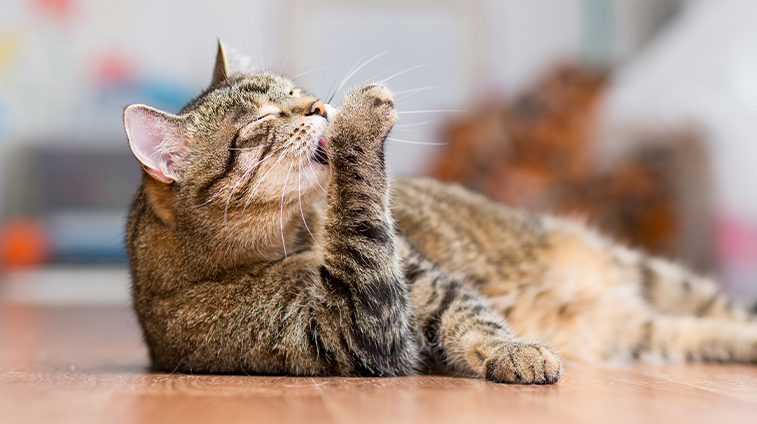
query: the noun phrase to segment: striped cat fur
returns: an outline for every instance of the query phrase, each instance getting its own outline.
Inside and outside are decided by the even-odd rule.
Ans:
[[[337,110],[301,90],[290,80],[271,73],[250,71],[247,58],[220,44],[211,86],[175,116],[140,104],[126,107],[124,118],[129,144],[145,170],[128,219],[127,239],[132,279],[133,302],[155,370],[172,372],[369,376],[396,376],[424,372],[449,373],[507,383],[551,384],[562,376],[561,358],[583,362],[708,360],[757,363],[757,319],[725,298],[715,282],[670,263],[618,245],[575,222],[513,210],[462,188],[423,178],[389,178],[385,166],[384,143],[397,118],[391,94],[380,84],[363,85],[350,92]]]

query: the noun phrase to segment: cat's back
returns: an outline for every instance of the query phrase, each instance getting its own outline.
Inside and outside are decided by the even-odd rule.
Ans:
[[[491,281],[493,276],[501,282],[513,282],[539,277],[544,271],[543,254],[548,247],[548,237],[540,216],[512,209],[455,184],[444,183],[430,178],[413,178],[404,177],[393,180],[393,204],[392,213],[397,223],[401,235],[416,249],[450,273],[464,273],[474,281]]]

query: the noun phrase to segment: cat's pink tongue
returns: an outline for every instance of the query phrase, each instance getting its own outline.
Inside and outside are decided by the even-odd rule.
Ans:
[[[319,145],[325,150],[327,149],[326,140],[324,136],[320,136],[319,139]]]

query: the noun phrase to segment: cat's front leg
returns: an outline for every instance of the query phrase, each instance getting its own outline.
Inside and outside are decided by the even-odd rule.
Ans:
[[[428,363],[432,363],[456,374],[470,375],[496,382],[526,384],[553,384],[560,378],[562,368],[560,360],[554,352],[540,343],[521,340],[510,331],[503,319],[488,307],[482,297],[457,280],[447,275],[431,262],[419,255],[410,253],[407,257],[405,274],[411,287],[411,297],[415,312],[416,328],[423,352],[429,357]]]
[[[324,262],[320,270],[321,283],[328,297],[327,303],[333,305],[341,326],[342,345],[349,355],[357,375],[401,375],[413,372],[418,358],[417,347],[411,325],[411,312],[406,288],[395,243],[395,227],[389,208],[389,188],[384,161],[384,142],[397,117],[391,96],[382,85],[372,84],[358,88],[349,94],[328,129],[326,136],[331,172],[325,225],[326,239]]]

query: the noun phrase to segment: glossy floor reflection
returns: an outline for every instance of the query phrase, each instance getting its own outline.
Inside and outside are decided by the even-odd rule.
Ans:
[[[754,423],[757,418],[757,366],[709,365],[668,366],[591,366],[567,364],[563,381],[553,386],[507,386],[470,379],[435,376],[392,378],[324,378],[159,374],[147,372],[148,361],[135,319],[127,307],[47,307],[0,304],[0,416],[3,423],[253,422],[341,423],[502,422],[635,423],[681,422],[692,423]]]

